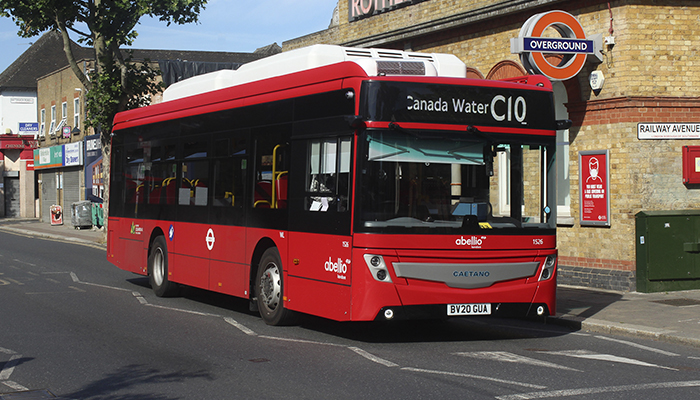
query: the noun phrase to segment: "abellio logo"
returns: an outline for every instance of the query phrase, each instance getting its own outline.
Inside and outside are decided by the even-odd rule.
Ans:
[[[477,247],[475,248],[481,247],[485,238],[487,237],[483,236],[482,237],[472,236],[465,239],[464,236],[462,236],[454,241],[457,246],[470,246],[473,248]]]
[[[329,260],[325,262],[324,269],[327,271],[336,273],[338,279],[346,279],[345,274],[347,273],[349,261],[345,262],[340,258],[337,259],[337,262],[333,262],[331,257],[329,257]]]

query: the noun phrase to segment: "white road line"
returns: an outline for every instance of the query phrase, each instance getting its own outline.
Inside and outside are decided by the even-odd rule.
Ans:
[[[631,342],[620,339],[613,338],[602,336],[594,336],[599,339],[606,340],[623,344],[637,348],[669,356],[681,356],[678,354],[662,350]]]
[[[247,335],[252,336],[256,336],[257,334],[253,331],[242,324],[241,324],[235,320],[229,317],[224,317],[224,321],[235,327],[240,330]]]
[[[553,352],[543,351],[542,353],[585,359],[614,362],[640,366],[659,368],[677,371],[677,369],[657,365],[648,363],[642,361],[629,358],[621,357],[609,354],[602,354],[596,353],[586,350],[572,350],[568,351],[563,351]]]
[[[620,392],[639,391],[657,389],[695,387],[700,386],[700,381],[687,381],[683,382],[668,382],[647,384],[629,385],[601,387],[595,388],[569,389],[537,392],[500,396],[495,398],[499,400],[525,400],[577,396],[595,394]]]
[[[123,291],[129,291],[131,290],[127,289],[115,287],[104,285],[86,282],[80,281],[76,274],[74,272],[70,272],[71,280],[72,278],[73,282],[82,284],[87,285],[99,287],[116,290]]]
[[[188,310],[169,307],[158,305],[148,303],[143,305],[148,306],[167,310],[171,311],[182,312],[196,315],[214,317],[222,317],[220,316],[221,315],[202,312]]]
[[[503,351],[485,351],[481,352],[464,352],[452,353],[461,356],[485,360],[490,360],[498,362],[502,362],[517,363],[529,365],[559,369],[580,372],[580,370],[548,362],[535,359]]]
[[[372,354],[366,351],[356,347],[347,347],[351,350],[365,358],[376,363],[383,365],[387,367],[398,367],[398,365],[390,361],[383,359]]]
[[[8,349],[7,349],[0,347],[0,351],[1,353],[10,354],[16,354],[16,352],[12,350]]]
[[[12,381],[6,380],[7,381],[2,381],[2,383],[14,390],[19,391],[25,391],[29,390],[29,389],[17,383]]]
[[[431,370],[416,368],[409,367],[405,367],[400,369],[402,370],[434,374],[450,376],[463,377],[473,379],[489,381],[494,382],[507,384],[517,386],[528,387],[536,389],[543,389],[547,387],[545,386],[537,385],[526,383],[495,378],[475,375],[442,371]]]
[[[141,293],[134,291],[133,290],[132,294],[135,298],[136,297],[139,302],[139,303],[143,305],[148,304],[147,300],[141,295]]]
[[[331,343],[314,341],[302,339],[285,338],[263,335],[258,336],[261,338],[275,340],[291,342],[297,343],[308,344],[319,345],[339,347],[347,347],[347,346]]]
[[[5,380],[9,379],[10,376],[14,370],[14,368],[18,361],[17,360],[22,356],[18,354],[13,354],[10,358],[4,365],[4,366],[2,370],[0,370],[0,380]]]

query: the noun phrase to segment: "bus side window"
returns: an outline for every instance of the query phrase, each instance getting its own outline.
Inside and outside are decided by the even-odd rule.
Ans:
[[[145,202],[144,172],[145,173],[143,162],[143,148],[136,148],[127,151],[126,158],[126,165],[124,173],[125,174],[126,194],[125,203],[134,205]],[[134,208],[134,212],[137,212],[136,208]]]
[[[261,132],[258,140],[256,152],[255,184],[253,190],[253,208],[282,209],[287,208],[287,182],[289,170],[289,147],[283,138],[290,126],[280,125],[265,132]]]
[[[183,158],[186,160],[181,163],[182,179],[180,188],[178,190],[178,204],[183,205],[206,206],[208,203],[209,171],[208,150],[208,141],[204,139],[197,140],[185,141],[183,149]]]
[[[305,209],[309,211],[326,212],[332,207],[338,212],[348,211],[349,181],[350,171],[351,139],[332,139],[313,140],[309,144],[308,157],[307,192],[305,204]]]

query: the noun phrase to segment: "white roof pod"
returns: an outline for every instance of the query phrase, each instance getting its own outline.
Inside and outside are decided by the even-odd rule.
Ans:
[[[221,70],[189,78],[169,86],[163,93],[163,101],[168,101],[229,87],[346,61],[354,62],[364,69],[369,76],[388,75],[415,75],[466,78],[466,65],[453,54],[407,52],[387,49],[348,48],[339,46],[319,44],[278,54],[245,64],[236,70]]]

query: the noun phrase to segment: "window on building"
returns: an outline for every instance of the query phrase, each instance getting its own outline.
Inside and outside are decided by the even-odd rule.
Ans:
[[[40,111],[40,125],[39,136],[44,138],[45,134],[46,113],[46,112],[44,107]]]
[[[61,120],[63,121],[67,121],[67,114],[68,116],[67,109],[67,102],[63,102],[62,105],[62,111]]]
[[[50,135],[54,135],[56,133],[54,132],[56,125],[56,107],[57,106],[53,105],[51,107],[51,120],[49,129],[49,133]]]
[[[80,119],[80,98],[74,98],[74,120],[73,124],[74,128],[79,128],[80,124],[79,125]]]

